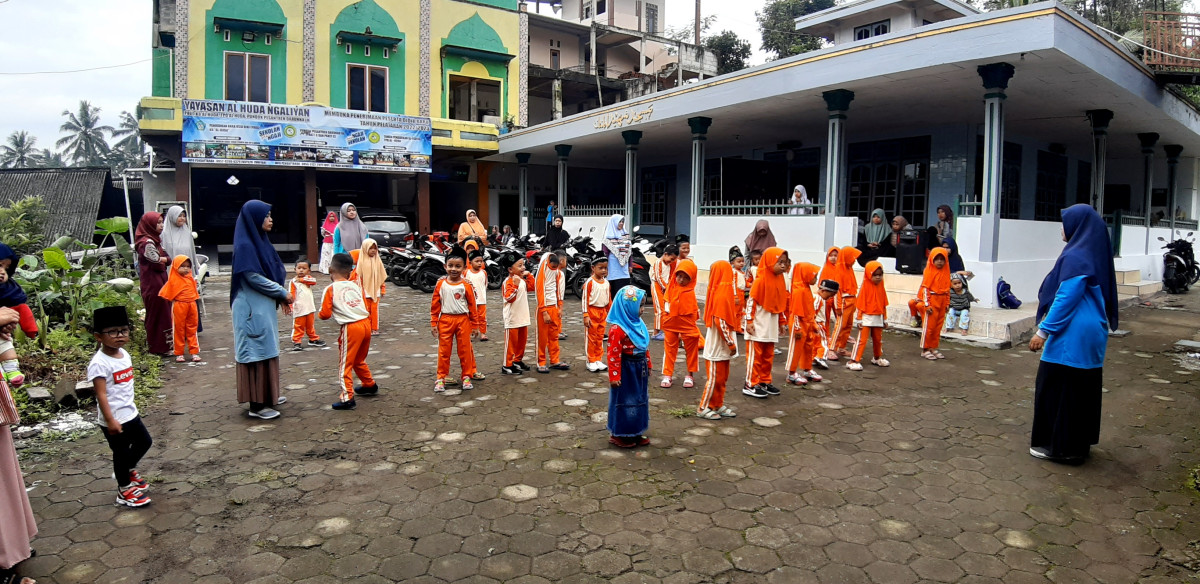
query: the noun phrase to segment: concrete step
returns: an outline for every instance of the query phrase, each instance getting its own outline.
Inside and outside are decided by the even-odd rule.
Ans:
[[[1118,283],[1118,294],[1123,294],[1143,297],[1155,294],[1161,291],[1163,287],[1161,281],[1145,281],[1140,280],[1132,282]]]
[[[1024,303],[1021,308],[1013,310],[972,307],[970,313],[970,321],[966,336],[990,339],[1002,342],[1015,343],[1027,338],[1035,327],[1036,303]],[[888,321],[889,325],[902,330],[906,329],[920,333],[920,328],[909,327],[911,316],[906,303],[897,305],[889,303],[888,312]],[[960,339],[962,336],[956,328],[954,333],[949,335],[943,332],[943,338]]]
[[[1129,284],[1142,281],[1142,275],[1140,270],[1118,270],[1116,273],[1116,280],[1118,284]]]

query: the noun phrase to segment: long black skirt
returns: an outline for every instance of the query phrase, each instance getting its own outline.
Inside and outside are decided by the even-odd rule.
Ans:
[[[1102,368],[1082,369],[1041,361],[1036,380],[1031,447],[1040,447],[1048,450],[1053,457],[1071,458],[1086,457],[1091,445],[1098,443],[1100,430],[1102,393]]]

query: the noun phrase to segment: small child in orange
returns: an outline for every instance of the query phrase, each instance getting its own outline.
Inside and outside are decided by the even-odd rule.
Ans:
[[[525,258],[519,258],[509,267],[509,276],[504,282],[502,291],[505,304],[502,311],[505,330],[505,360],[501,372],[507,375],[520,374],[531,369],[523,361],[527,346],[530,315],[528,300],[528,290],[535,286],[534,277],[526,270]]]
[[[925,269],[921,286],[923,295],[921,299],[926,307],[926,315],[924,319],[921,338],[922,356],[930,360],[944,359],[946,357],[938,349],[940,345],[940,337],[949,306],[951,273],[948,264],[948,249],[939,246],[931,252]]]
[[[847,365],[850,370],[859,371],[863,369],[861,362],[868,339],[873,343],[873,355],[872,364],[882,367],[887,367],[891,364],[883,358],[882,345],[882,334],[887,325],[886,321],[888,301],[886,289],[883,283],[884,275],[882,264],[877,261],[870,261],[865,268],[865,277],[858,295],[856,306],[861,318],[860,336],[853,355]]]
[[[329,273],[333,282],[324,291],[318,316],[322,320],[334,319],[340,326],[338,341],[340,382],[339,401],[330,406],[335,410],[351,410],[356,408],[355,394],[372,395],[378,394],[378,387],[366,362],[370,347],[372,333],[367,308],[362,289],[350,277],[353,270],[353,260],[349,254],[335,254],[330,262]],[[354,387],[352,375],[357,375],[361,385]]]
[[[585,330],[585,348],[587,360],[587,369],[592,372],[606,371],[604,348],[604,339],[607,315],[612,301],[611,288],[607,280],[608,268],[607,256],[600,255],[591,262],[591,277],[585,282],[581,296]]]
[[[704,313],[705,326],[707,330],[703,355],[708,364],[706,383],[697,408],[697,416],[709,420],[736,417],[736,413],[724,403],[731,360],[739,356],[737,338],[736,325],[741,319],[741,313],[737,306],[737,298],[741,293],[736,284],[736,273],[729,262],[719,260],[711,265]]]
[[[809,381],[820,382],[823,378],[812,370],[813,356],[813,337],[818,335],[815,302],[811,287],[816,283],[819,269],[816,265],[809,263],[798,263],[793,268],[792,276],[791,303],[789,314],[790,328],[790,340],[787,367],[788,374],[787,381],[796,385],[806,385]]]
[[[762,260],[748,299],[745,317],[745,335],[748,347],[746,384],[743,390],[744,395],[761,399],[780,394],[780,390],[771,384],[775,347],[780,334],[787,331],[787,314],[789,307],[789,294],[783,274],[790,266],[790,260],[786,251],[776,246],[763,251]]]
[[[744,313],[746,295],[749,289],[750,282],[746,273],[746,260],[738,246],[732,246],[729,252],[729,261],[733,274],[733,280],[736,293],[734,299],[738,313],[740,314]],[[743,333],[743,323],[740,317],[732,324],[737,333]]]
[[[488,276],[485,266],[485,258],[482,252],[473,249],[468,254],[469,269],[465,272],[463,277],[471,284],[475,295],[476,309],[479,314],[479,324],[475,330],[479,333],[478,340],[482,342],[489,341],[487,334],[487,305],[486,293],[488,286]]]
[[[192,353],[192,362],[201,362],[197,334],[199,314],[197,304],[199,298],[198,287],[193,277],[191,261],[187,255],[178,255],[173,259],[166,284],[160,289],[159,296],[172,302],[174,350],[176,362],[185,363],[185,346]]]
[[[483,380],[485,375],[477,371],[471,340],[479,332],[473,330],[479,323],[479,315],[472,285],[462,277],[466,266],[467,253],[461,248],[455,247],[446,258],[445,267],[447,275],[439,279],[432,294],[431,313],[431,325],[433,336],[438,339],[437,379],[434,388],[435,393],[444,392],[450,369],[450,353],[452,345],[457,342],[457,350],[462,371],[462,390],[473,390],[472,380]]]
[[[569,365],[561,361],[559,339],[562,329],[561,308],[565,292],[565,278],[560,267],[563,262],[557,253],[549,252],[543,255],[535,281],[535,292],[537,300],[537,369],[539,373],[546,374],[552,370],[569,370]]]
[[[293,329],[292,338],[294,351],[301,351],[303,348],[301,343],[305,336],[308,336],[310,346],[324,347],[326,343],[321,340],[315,329],[316,308],[311,288],[318,282],[311,275],[309,262],[301,260],[297,262],[295,267],[296,277],[291,280],[289,290],[295,300],[292,305],[293,317]]]
[[[858,293],[858,284],[854,268],[855,261],[862,255],[861,251],[853,247],[844,247],[839,251],[838,260],[841,267],[841,272],[839,280],[840,292],[841,313],[835,345],[837,356],[842,357],[847,357],[851,354],[846,350],[854,323],[856,300]]]
[[[365,238],[357,256],[353,258],[356,263],[355,269],[350,279],[359,283],[362,289],[368,312],[372,334],[377,334],[379,330],[379,303],[386,291],[385,283],[387,276],[386,270],[379,255],[378,245],[376,241],[370,238]]]
[[[677,263],[674,276],[663,305],[664,313],[662,324],[665,333],[662,388],[671,387],[680,341],[684,346],[687,369],[683,384],[683,388],[691,388],[695,385],[693,374],[699,370],[699,350],[705,345],[696,323],[700,320],[700,312],[695,293],[697,281],[697,267],[691,259],[683,259]]]
[[[838,357],[835,349],[838,324],[842,315],[840,297],[834,297],[831,301],[820,303],[824,314],[816,314],[817,321],[821,323],[822,331],[813,337],[813,344],[814,364],[823,369],[828,369],[828,364],[826,360],[836,361]],[[841,249],[837,247],[831,247],[827,252],[826,259],[818,274],[818,282],[829,280],[838,282],[840,287],[842,269],[838,257]]]

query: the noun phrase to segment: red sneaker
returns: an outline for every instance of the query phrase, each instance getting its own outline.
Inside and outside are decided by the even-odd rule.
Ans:
[[[144,480],[136,470],[131,470],[130,473],[131,485],[135,486],[144,492],[148,492],[149,488],[148,482]]]
[[[122,489],[118,489],[118,494],[116,501],[118,504],[136,508],[148,505],[151,501],[142,490],[131,483]]]

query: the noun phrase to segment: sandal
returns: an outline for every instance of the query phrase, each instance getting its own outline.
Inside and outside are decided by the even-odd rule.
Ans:
[[[881,367],[889,367],[890,363],[887,359],[881,358],[876,359],[872,359],[871,364]]]
[[[943,354],[939,351],[933,351],[932,353],[935,357],[937,359],[944,359],[946,358],[944,354]]]
[[[184,363],[186,358],[182,355],[178,355],[180,356],[176,356],[175,361],[178,363]]]
[[[697,413],[697,417],[708,420],[719,420],[722,416],[718,412],[707,408]]]
[[[937,358],[935,354],[931,351],[925,351],[922,353],[922,357],[929,360],[937,360]]]
[[[197,363],[202,362],[202,358],[197,354],[198,355],[193,355],[191,361]]]

